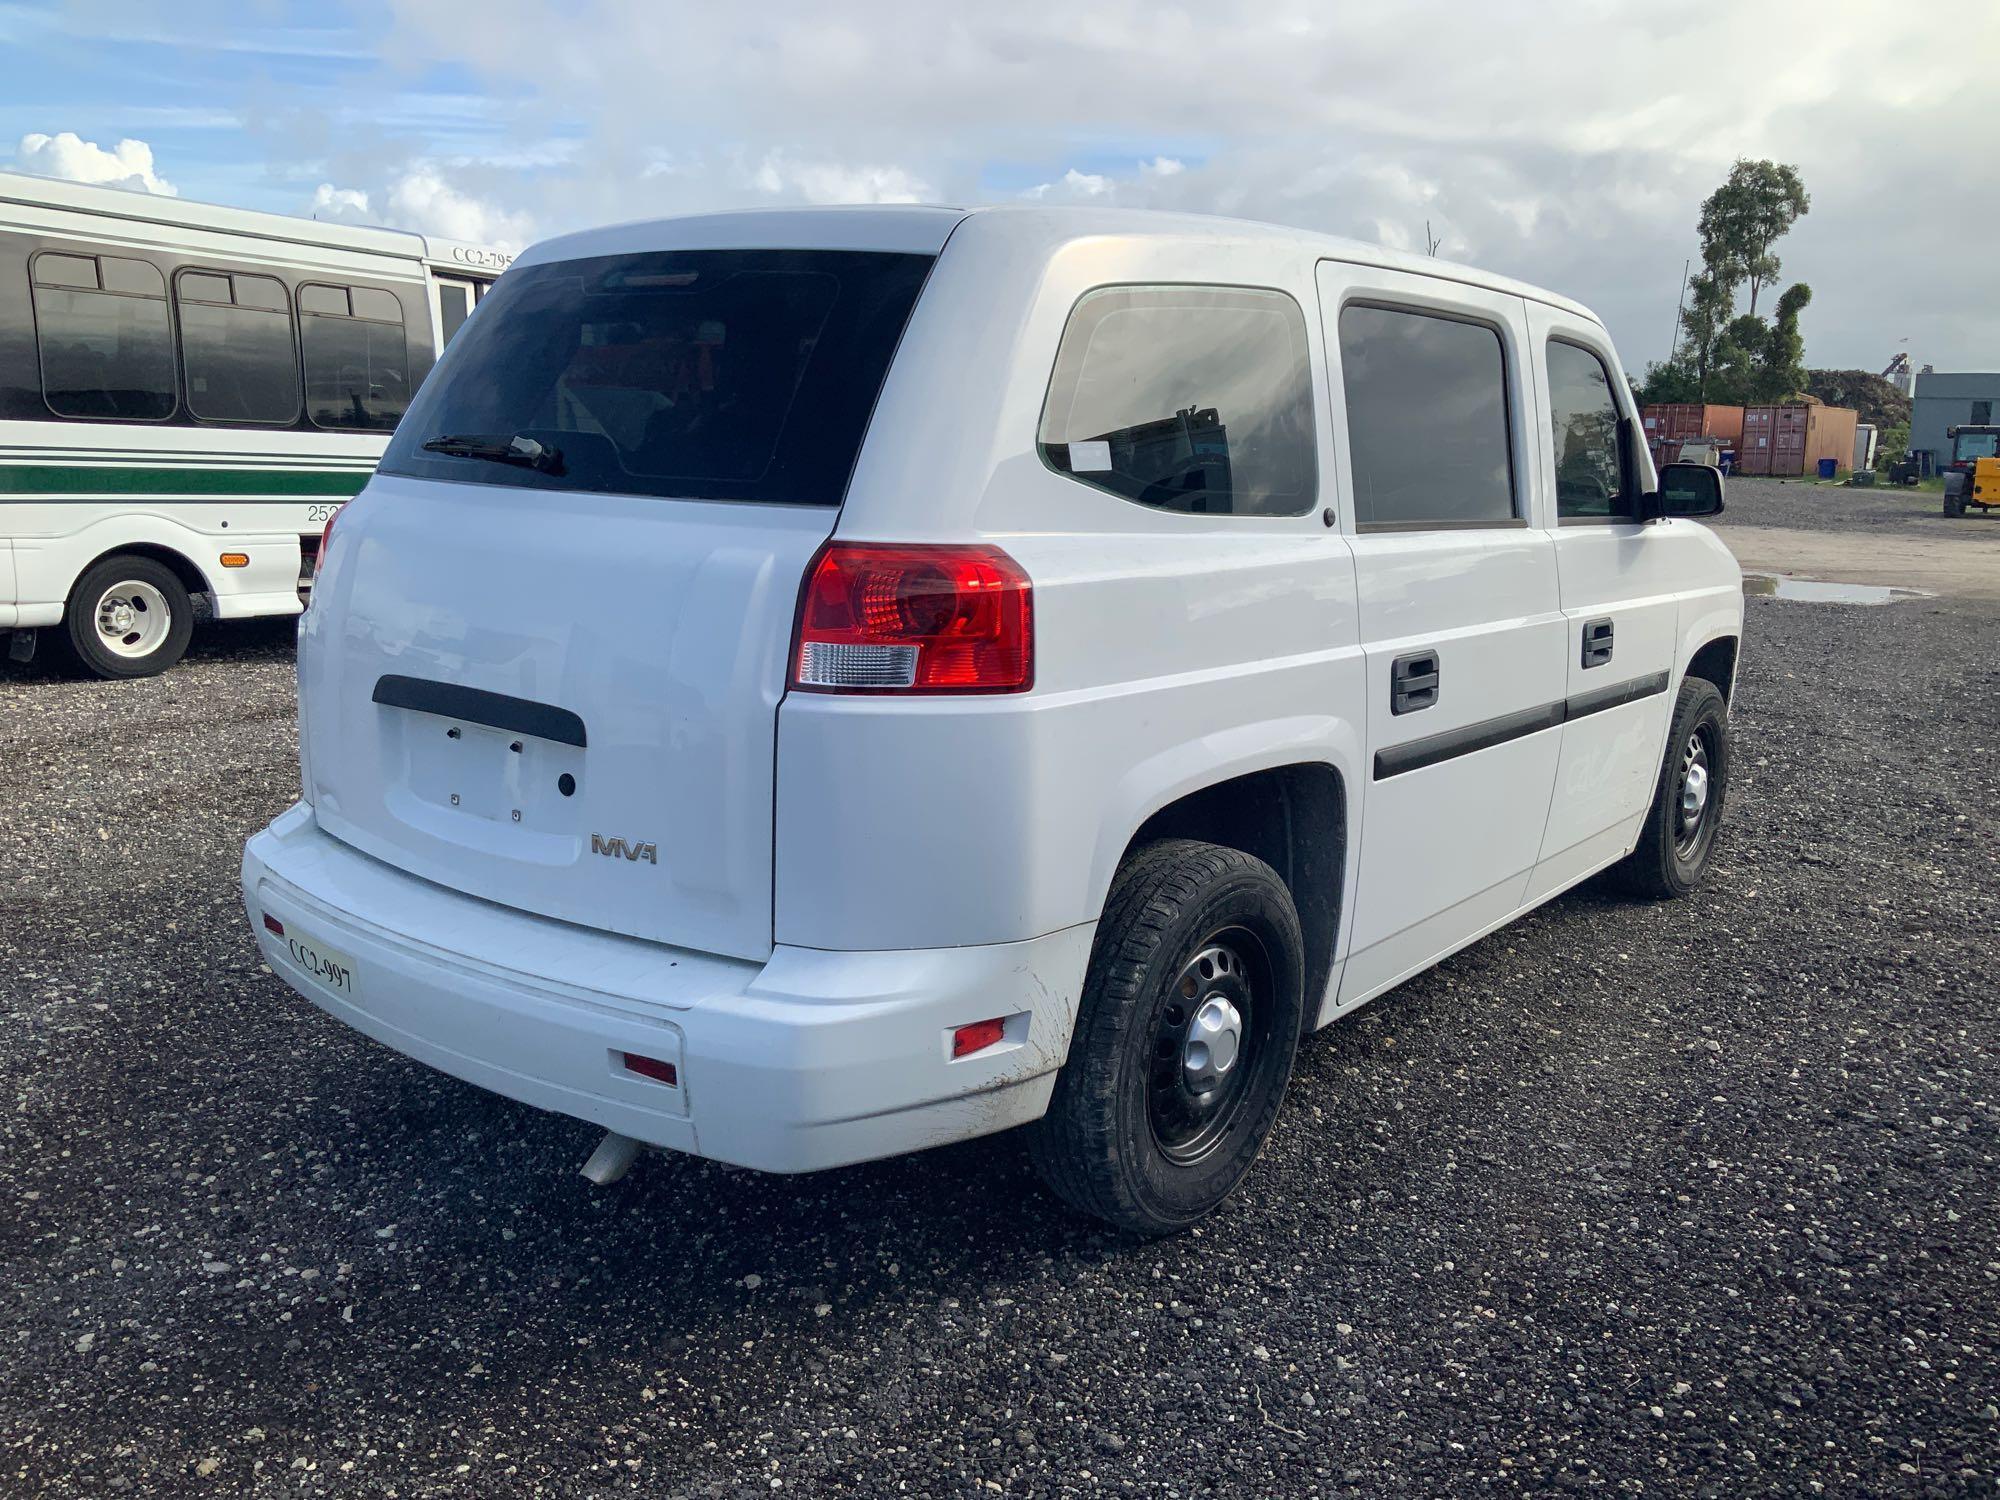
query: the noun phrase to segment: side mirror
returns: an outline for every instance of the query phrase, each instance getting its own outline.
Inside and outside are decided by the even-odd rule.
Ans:
[[[1687,463],[1669,463],[1660,472],[1660,490],[1644,499],[1650,502],[1645,508],[1654,517],[1702,517],[1720,514],[1724,508],[1723,480],[1719,469],[1705,464]]]

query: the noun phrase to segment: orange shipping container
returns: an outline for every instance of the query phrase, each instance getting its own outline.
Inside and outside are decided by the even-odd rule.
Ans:
[[[1851,464],[1858,412],[1815,404],[1749,407],[1745,409],[1742,441],[1738,449],[1738,473],[1787,477],[1816,473],[1819,458],[1834,458],[1843,469]]]
[[[1743,432],[1745,407],[1710,403],[1664,403],[1644,406],[1641,412],[1642,424],[1648,441],[1676,441],[1706,437],[1718,438],[1731,447],[1737,443]]]

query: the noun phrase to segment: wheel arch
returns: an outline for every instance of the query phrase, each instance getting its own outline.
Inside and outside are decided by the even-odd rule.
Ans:
[[[135,541],[109,547],[87,561],[74,575],[65,594],[66,601],[74,601],[77,585],[93,569],[114,558],[127,555],[141,557],[160,563],[174,573],[190,595],[213,594],[213,588],[198,566],[188,557],[177,549],[157,542]]]
[[[1269,863],[1286,885],[1298,913],[1305,946],[1304,1012],[1308,1029],[1316,1025],[1333,970],[1341,921],[1348,898],[1351,823],[1347,779],[1336,762],[1307,758],[1229,774],[1182,791],[1152,810],[1131,834],[1118,854],[1118,865],[1144,845],[1166,838],[1190,838],[1239,850]]]
[[[1714,684],[1727,704],[1732,697],[1741,637],[1733,634],[1722,634],[1709,637],[1691,655],[1682,676],[1704,679]]]

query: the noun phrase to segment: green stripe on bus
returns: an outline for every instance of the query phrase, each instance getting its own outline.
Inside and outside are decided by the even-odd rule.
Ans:
[[[18,465],[0,466],[0,493],[49,495],[328,496],[349,497],[359,492],[371,474],[356,471],[206,468]]]

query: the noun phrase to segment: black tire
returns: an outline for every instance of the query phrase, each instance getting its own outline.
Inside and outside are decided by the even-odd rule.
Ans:
[[[127,679],[153,676],[176,664],[184,654],[192,634],[192,604],[188,591],[172,570],[152,558],[122,553],[95,563],[77,582],[66,609],[63,636],[71,654],[84,669],[104,679]],[[121,633],[115,628],[121,623],[130,627]],[[162,609],[166,616],[163,624],[158,617]]]
[[[1719,690],[1706,679],[1686,677],[1681,685],[1655,794],[1634,852],[1617,868],[1623,885],[1633,894],[1656,899],[1677,898],[1693,892],[1704,877],[1718,835],[1728,783],[1731,751],[1727,706]],[[1701,765],[1700,811],[1697,821],[1688,821],[1682,795],[1692,784],[1691,767]]]
[[[1943,502],[1943,514],[1949,517],[1964,515],[1964,501],[1956,495],[1947,495]]]
[[[1071,1045],[1046,1117],[1028,1128],[1030,1155],[1042,1180],[1070,1205],[1127,1230],[1153,1236],[1181,1230],[1215,1209],[1250,1170],[1277,1116],[1303,1028],[1303,943],[1298,918],[1285,884],[1268,864],[1240,851],[1191,840],[1166,840],[1147,846],[1128,858],[1115,877],[1096,936]],[[1204,1017],[1221,1021],[1215,1052],[1197,1051],[1195,1028]],[[1239,1042],[1232,1061],[1215,1070],[1234,1016]],[[1197,1057],[1213,1071],[1196,1078]]]

